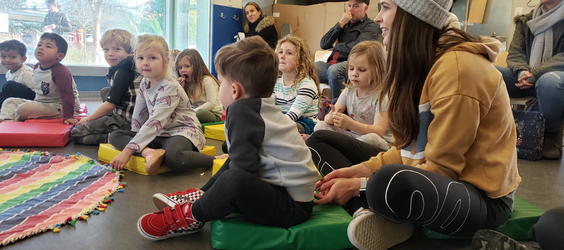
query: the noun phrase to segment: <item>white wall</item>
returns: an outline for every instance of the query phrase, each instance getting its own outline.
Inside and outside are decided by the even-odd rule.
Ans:
[[[226,6],[237,8],[242,8],[243,4],[242,6],[243,1],[241,0],[213,0],[213,4],[221,5]]]

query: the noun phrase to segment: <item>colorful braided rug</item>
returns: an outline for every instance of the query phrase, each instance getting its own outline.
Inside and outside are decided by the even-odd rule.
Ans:
[[[83,155],[64,156],[38,151],[29,152],[15,151],[0,151],[0,246],[52,229],[58,232],[57,224],[75,223],[78,218],[85,218],[84,214],[88,214],[108,200],[110,195],[120,188],[119,173]]]

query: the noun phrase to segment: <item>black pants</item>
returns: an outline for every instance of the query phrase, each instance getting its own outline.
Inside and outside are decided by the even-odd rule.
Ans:
[[[158,136],[147,146],[154,149],[163,148],[166,152],[164,160],[164,164],[171,169],[180,170],[199,168],[212,168],[214,157],[200,153],[190,140],[182,136],[162,137]],[[116,130],[110,134],[109,141],[113,146],[122,151],[125,147],[136,134],[135,132],[128,130]]]
[[[509,207],[501,200],[488,198],[483,191],[466,182],[456,181],[446,177],[413,167],[402,165],[390,165],[382,167],[368,181],[365,201],[368,205],[362,205],[363,196],[351,199],[344,207],[350,214],[360,207],[369,207],[373,211],[395,222],[402,222],[409,219],[439,233],[447,234],[471,236],[479,229],[488,228],[495,229],[507,219],[511,211]],[[322,174],[326,175],[334,169],[351,166],[366,161],[380,152],[377,148],[342,134],[330,131],[315,131],[305,143],[311,148],[314,162]]]
[[[323,177],[334,170],[345,167],[349,167],[367,160],[381,152],[381,149],[343,134],[337,132],[324,130],[315,131],[307,140],[306,143],[312,153],[312,157],[315,165]],[[361,193],[361,197],[354,197],[342,207],[351,215],[360,207],[369,208],[365,196]]]
[[[343,134],[337,132],[325,130],[320,130],[315,132],[307,139],[306,143],[312,153],[312,156],[314,163],[322,175],[325,176],[334,170],[345,167],[349,167],[353,165],[358,164],[367,160],[381,152],[381,149]]]
[[[220,219],[225,217],[232,213],[240,213],[248,220],[257,224],[287,228],[304,222],[310,217],[313,207],[312,202],[297,202],[292,199],[284,187],[269,184],[261,179],[257,176],[241,169],[228,169],[229,158],[219,171],[208,182],[202,189],[206,193],[192,205],[192,215],[199,221],[205,222]]]
[[[366,197],[372,211],[381,215],[390,220],[398,223],[410,220],[431,230],[439,233],[460,236],[472,236],[478,229],[495,229],[505,222],[511,213],[511,209],[500,199],[489,198],[484,192],[471,184],[463,181],[458,181],[414,167],[398,164],[385,165],[372,175],[367,184]]]
[[[30,100],[34,100],[35,96],[35,92],[24,85],[20,83],[13,81],[8,81],[3,85],[2,90],[0,93],[0,108],[5,99],[13,97],[25,99]]]
[[[529,233],[531,239],[535,240],[543,250],[554,250],[561,249],[564,245],[564,238],[562,237],[564,234],[564,206],[560,206],[549,210],[544,213],[540,218],[537,223],[533,226]]]

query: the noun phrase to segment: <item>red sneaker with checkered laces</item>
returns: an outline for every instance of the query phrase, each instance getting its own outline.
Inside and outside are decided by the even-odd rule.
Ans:
[[[187,203],[183,205],[176,204],[173,208],[167,207],[160,211],[144,215],[138,221],[138,230],[143,237],[152,240],[160,240],[172,237],[180,236],[185,234],[189,234],[197,232],[203,227],[205,223],[200,222],[193,218],[191,211],[191,203]]]
[[[160,211],[166,207],[174,208],[176,204],[184,205],[186,203],[193,203],[197,200],[205,193],[201,190],[196,188],[190,188],[185,191],[179,191],[169,194],[157,193],[153,195],[153,199],[154,203]]]

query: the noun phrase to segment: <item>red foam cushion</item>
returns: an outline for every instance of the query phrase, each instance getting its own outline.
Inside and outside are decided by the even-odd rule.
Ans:
[[[61,122],[59,123],[46,123],[24,122],[12,122],[7,121],[0,123],[0,147],[64,147],[68,141],[71,129],[74,125],[66,125]]]
[[[32,119],[26,120],[23,122],[34,123],[63,123],[63,119],[61,118],[57,118],[59,119]],[[87,117],[88,116],[80,116],[80,114],[78,117],[74,117],[79,121]]]

